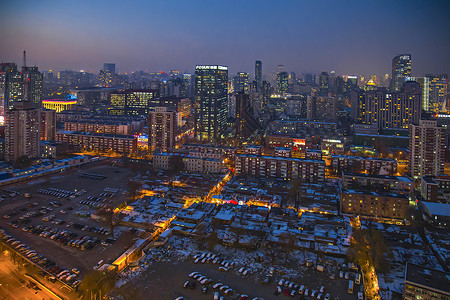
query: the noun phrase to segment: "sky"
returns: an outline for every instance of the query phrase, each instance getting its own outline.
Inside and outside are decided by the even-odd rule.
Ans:
[[[197,64],[216,64],[228,66],[230,74],[240,71],[254,73],[254,60],[262,60],[264,74],[270,74],[282,63],[288,72],[305,73],[317,73],[334,70],[337,74],[358,75],[382,75],[391,73],[391,62],[394,55],[406,53],[412,54],[413,76],[422,76],[427,73],[450,73],[450,1],[420,0],[289,0],[203,0],[176,0],[164,1],[142,0],[118,1],[88,0],[66,1],[42,0],[5,0],[0,2],[0,60],[4,62],[15,62],[22,66],[22,51],[27,50],[27,65],[38,65],[40,70],[82,70],[98,72],[105,62],[116,63],[116,71],[122,73],[143,70],[154,72],[176,70],[192,73]]]

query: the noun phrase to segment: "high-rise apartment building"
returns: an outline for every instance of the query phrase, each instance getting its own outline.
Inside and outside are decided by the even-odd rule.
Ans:
[[[55,140],[56,132],[56,112],[57,111],[53,110],[42,109],[41,121],[40,130],[40,136],[41,140],[49,141],[54,140]]]
[[[392,63],[392,80],[391,89],[394,91],[399,91],[402,85],[406,80],[406,78],[411,77],[411,54],[401,54],[403,55],[398,55],[393,58]]]
[[[312,95],[307,97],[307,119],[312,120],[326,122],[337,122],[337,117],[338,103],[336,98],[334,97],[318,96]]]
[[[259,92],[262,86],[262,62],[258,60],[255,63],[255,72],[256,90]]]
[[[424,77],[428,79],[429,95],[428,107],[427,111],[430,111],[434,113],[438,113],[446,110],[446,101],[448,85],[448,78],[447,74],[443,74],[437,75],[428,74]]]
[[[351,115],[355,123],[366,124],[378,124],[379,128],[393,128],[404,129],[408,128],[410,123],[417,123],[420,119],[422,99],[422,91],[419,84],[411,81],[404,84],[401,92],[391,93],[384,88],[378,88],[373,90],[352,92],[351,99],[352,111]]]
[[[289,76],[287,72],[280,72],[277,74],[276,81],[277,93],[281,93],[280,94],[287,92],[289,80]]]
[[[228,69],[226,66],[212,65],[197,65],[195,73],[195,103],[194,103],[196,111],[195,122],[195,135],[202,140],[212,140],[221,138],[226,127],[227,109],[227,99]]]
[[[148,147],[150,151],[159,148],[163,151],[167,151],[175,147],[175,140],[177,128],[177,113],[167,107],[156,107],[154,111],[149,112],[148,121]]]
[[[446,138],[446,129],[438,126],[436,120],[420,120],[418,125],[411,124],[409,128],[409,149],[410,153],[409,166],[410,175],[416,178],[428,175],[439,175],[444,173]]]
[[[32,103],[33,107],[40,108],[42,105],[43,77],[43,74],[39,71],[37,67],[30,67],[24,66],[21,73],[22,77],[23,91],[22,101]]]
[[[40,132],[41,112],[41,108],[35,108],[29,103],[16,103],[13,108],[5,112],[5,161],[14,162],[18,159],[25,156],[25,157],[34,158],[39,157],[40,143]]]
[[[237,76],[234,77],[234,91],[237,93],[241,92],[248,93],[249,91],[249,74],[245,72],[239,72],[238,71]]]

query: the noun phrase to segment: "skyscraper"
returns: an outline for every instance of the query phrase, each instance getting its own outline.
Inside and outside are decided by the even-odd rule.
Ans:
[[[6,111],[5,114],[5,161],[13,162],[22,157],[35,158],[39,156],[40,144],[40,133],[41,109],[33,107],[31,103],[24,102],[15,104],[13,108]]]
[[[195,73],[195,103],[194,103],[196,111],[195,122],[195,135],[202,140],[206,140],[211,141],[223,137],[223,133],[226,127],[227,109],[227,95],[228,73],[228,68],[225,66],[213,65],[197,65]]]
[[[236,110],[235,131],[235,135],[237,139],[242,138],[247,138],[257,130],[261,128],[259,123],[254,117],[252,112],[253,112],[252,108],[250,104],[250,99],[249,95],[241,92],[236,95]]]
[[[21,74],[22,78],[23,90],[23,94],[22,101],[32,103],[32,106],[38,108],[42,106],[42,101],[43,79],[43,74],[39,71],[37,67],[31,67],[23,66]]]
[[[399,91],[403,83],[404,82],[405,82],[407,77],[411,77],[411,54],[403,54],[401,55],[395,56],[392,61],[392,76],[391,89],[394,91]]]
[[[262,86],[262,62],[258,60],[255,63],[255,80],[257,85],[256,87],[257,91],[261,91],[260,90]]]
[[[154,150],[156,148],[160,148],[164,151],[168,151],[175,146],[175,140],[177,127],[176,112],[171,110],[167,107],[156,107],[154,111],[149,112],[148,123],[148,147],[150,151]]]
[[[287,72],[281,72],[277,74],[276,82],[277,86],[277,93],[281,93],[280,94],[287,92],[288,86],[289,76]]]
[[[444,172],[446,137],[446,132],[445,128],[437,126],[437,121],[431,120],[420,120],[418,125],[410,124],[409,133],[409,149],[410,153],[409,166],[410,175],[416,178],[426,175],[439,175],[444,173]]]
[[[237,76],[234,77],[234,90],[236,93],[241,92],[248,93],[249,91],[249,74],[245,72],[239,72],[238,71]]]
[[[111,74],[115,75],[116,71],[115,69],[116,67],[115,63],[104,63],[103,70],[108,70]]]
[[[443,74],[437,75],[428,74],[424,77],[428,79],[429,87],[429,98],[428,107],[427,111],[430,111],[434,113],[437,113],[445,110],[446,106],[447,89],[448,79],[447,74]]]

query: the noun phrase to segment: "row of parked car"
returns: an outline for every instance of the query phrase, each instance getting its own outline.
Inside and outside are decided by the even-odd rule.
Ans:
[[[195,263],[203,263],[201,264],[208,263],[212,263],[221,265],[219,268],[220,271],[227,271],[234,266],[234,262],[229,261],[220,258],[220,254],[215,254],[208,252],[202,252],[204,253],[194,255],[193,259]]]
[[[74,198],[75,196],[75,192],[56,188],[48,188],[46,189],[39,189],[38,191],[39,193],[49,195],[54,196],[58,198]]]
[[[50,260],[42,255],[39,255],[36,251],[32,249],[27,245],[21,242],[13,237],[9,235],[2,229],[0,229],[0,238],[13,249],[18,253],[19,253],[25,258],[45,270],[52,275],[47,275],[46,278],[50,281],[54,282],[58,279],[63,282],[74,287],[78,286],[81,281],[77,279],[79,272],[77,269],[72,269],[71,272],[60,267]],[[68,272],[60,273],[64,271]]]
[[[213,295],[213,300],[222,300],[225,298],[219,294],[222,293],[225,295],[234,295],[235,291],[229,286],[219,282],[213,284],[212,285],[213,280],[204,275],[199,272],[193,272],[188,275],[191,279],[186,281],[183,285],[184,289],[185,288],[195,289],[197,285],[197,282],[202,285],[201,289],[203,294],[207,294],[209,289],[209,284],[212,284],[211,288],[214,290]],[[243,294],[241,295],[236,295],[237,299],[244,300],[249,299],[248,295]],[[260,298],[253,298],[253,300],[257,300]],[[180,297],[176,299],[184,299]]]
[[[100,227],[85,225],[77,223],[70,222],[66,225],[69,229],[69,227],[72,227],[79,230],[92,232],[104,235],[109,235],[111,230]]]
[[[287,280],[282,277],[278,283],[275,294],[276,295],[283,293],[286,295],[294,297],[297,294],[311,297],[313,299],[317,299],[330,300],[331,298],[330,294],[325,294],[325,287],[321,286],[320,288],[314,289],[309,289],[304,285],[297,284],[296,282]]]
[[[96,237],[92,237],[86,235],[78,237],[78,234],[72,232],[68,230],[63,230],[47,226],[39,225],[31,225],[22,229],[23,231],[56,241],[62,245],[78,248],[82,250],[88,250],[93,248],[99,241]]]

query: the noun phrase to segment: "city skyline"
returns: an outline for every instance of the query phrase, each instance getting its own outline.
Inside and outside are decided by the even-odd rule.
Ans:
[[[119,73],[142,70],[157,71],[179,70],[193,73],[195,65],[221,64],[229,67],[230,73],[247,72],[254,75],[254,60],[263,60],[263,74],[271,74],[278,64],[285,65],[288,72],[317,73],[334,70],[338,74],[382,75],[391,73],[391,59],[397,54],[412,53],[412,76],[422,76],[426,73],[450,73],[450,62],[446,56],[450,49],[450,41],[442,38],[450,26],[450,21],[444,17],[449,3],[442,1],[423,2],[417,1],[398,1],[394,3],[383,1],[368,4],[354,1],[343,4],[329,1],[310,3],[299,3],[290,0],[274,7],[270,1],[238,3],[234,1],[223,3],[205,3],[198,1],[191,3],[176,1],[169,3],[149,3],[137,1],[132,5],[116,2],[97,2],[86,7],[78,3],[59,3],[23,1],[19,3],[1,3],[1,8],[4,13],[2,20],[4,30],[0,32],[0,42],[9,47],[2,50],[2,60],[7,61],[21,62],[22,51],[27,49],[29,65],[38,65],[41,70],[83,69],[97,73],[105,62],[115,62]]]

